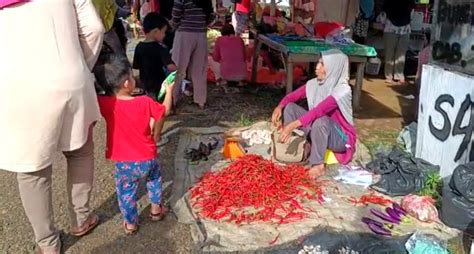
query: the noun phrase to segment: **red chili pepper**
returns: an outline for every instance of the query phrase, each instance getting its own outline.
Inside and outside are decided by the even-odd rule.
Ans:
[[[196,213],[202,217],[215,220],[224,220],[238,224],[259,221],[282,223],[290,223],[307,217],[307,213],[311,213],[315,211],[306,207],[302,201],[307,200],[321,202],[323,193],[321,189],[322,185],[315,182],[310,179],[305,168],[297,165],[281,166],[275,164],[256,155],[247,155],[232,163],[220,172],[209,172],[203,175],[198,184],[190,189],[192,206]]]
[[[383,206],[388,206],[392,204],[393,202],[392,200],[384,198],[384,197],[371,192],[362,196],[358,199],[354,197],[351,197],[347,200],[354,204],[355,205],[363,205],[367,206],[369,204],[375,204]]]
[[[280,234],[279,234],[268,244],[272,245],[276,243],[279,238]]]

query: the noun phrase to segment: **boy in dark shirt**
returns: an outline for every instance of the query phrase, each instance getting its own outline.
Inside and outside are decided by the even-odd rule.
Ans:
[[[143,28],[146,35],[146,39],[137,45],[135,51],[133,63],[133,68],[139,70],[140,82],[146,93],[155,99],[160,90],[162,83],[165,79],[168,73],[176,70],[176,67],[171,58],[169,51],[162,43],[169,25],[167,20],[161,15],[157,13],[149,13],[145,18],[143,24]]]

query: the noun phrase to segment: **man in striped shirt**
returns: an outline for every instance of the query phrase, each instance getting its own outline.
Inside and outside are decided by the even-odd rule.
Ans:
[[[173,8],[171,24],[176,32],[172,52],[172,59],[178,67],[175,83],[180,84],[185,78],[188,72],[193,85],[193,92],[194,102],[203,110],[207,99],[207,61],[208,57],[207,46],[207,26],[213,11],[212,0],[175,0]],[[180,95],[180,86],[175,86],[173,97],[174,106],[178,102]]]

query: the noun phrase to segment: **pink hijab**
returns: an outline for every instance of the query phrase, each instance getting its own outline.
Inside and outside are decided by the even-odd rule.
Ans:
[[[0,9],[2,9],[9,6],[22,3],[30,1],[28,0],[0,0]]]

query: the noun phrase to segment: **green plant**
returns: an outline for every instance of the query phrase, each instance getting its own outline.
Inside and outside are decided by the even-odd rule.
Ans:
[[[239,125],[245,127],[249,126],[255,123],[255,121],[247,116],[243,113],[242,113],[239,118]]]
[[[443,182],[441,176],[437,173],[432,173],[427,176],[425,183],[425,185],[418,193],[419,195],[432,197],[436,202],[436,207],[439,208],[441,207],[441,196],[442,186]]]

